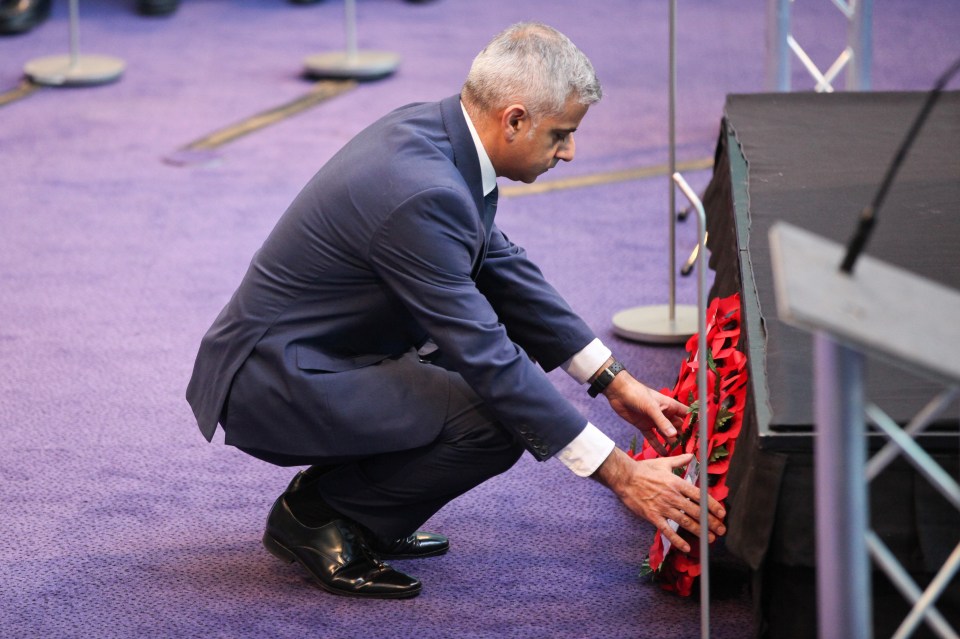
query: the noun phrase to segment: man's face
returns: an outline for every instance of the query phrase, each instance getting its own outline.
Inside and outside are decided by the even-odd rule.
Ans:
[[[512,125],[515,129],[515,134],[507,147],[507,152],[499,169],[498,174],[513,180],[532,183],[542,174],[555,166],[561,160],[569,162],[573,160],[575,151],[574,133],[589,108],[570,98],[567,103],[563,113],[558,116],[543,116],[536,122],[528,112],[514,119]]]

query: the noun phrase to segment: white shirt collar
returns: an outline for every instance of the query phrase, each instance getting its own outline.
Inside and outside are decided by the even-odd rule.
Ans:
[[[485,196],[489,194],[496,186],[496,173],[479,136],[466,109],[461,101],[460,105],[475,145],[478,155],[481,173],[483,194]]]

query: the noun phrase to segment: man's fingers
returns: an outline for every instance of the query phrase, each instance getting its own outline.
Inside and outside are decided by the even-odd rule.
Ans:
[[[682,486],[679,487],[682,494],[689,500],[699,503],[701,492],[699,487],[684,481]],[[721,519],[725,517],[725,511],[721,503],[708,495],[708,509],[713,516]]]
[[[672,528],[667,520],[663,519],[661,523],[658,527],[661,532],[671,543],[674,546],[684,553],[690,552],[690,545]]]
[[[724,509],[721,503],[712,497],[708,497],[708,509],[711,515],[719,519],[723,519],[726,514]],[[698,501],[699,499],[699,488],[698,490]]]
[[[669,521],[665,519],[659,528],[665,537],[676,547],[681,551],[685,553],[690,552],[691,548],[688,542],[670,525]],[[680,526],[699,537],[699,525],[687,516],[683,516],[689,522],[689,526],[679,521]],[[716,539],[716,535],[712,533],[708,533],[708,541],[712,543]]]
[[[644,437],[654,449],[662,456],[666,457],[668,454],[667,450],[656,434],[649,430],[641,430]]]
[[[677,413],[681,415],[685,415],[690,412],[690,407],[682,403],[675,399],[668,396],[664,396],[668,404],[666,410]]]
[[[678,508],[673,519],[675,521],[683,528],[699,536],[700,530],[699,521],[699,517],[692,517],[682,510]]]
[[[675,423],[679,420],[680,424],[690,411],[690,407],[675,399],[658,392],[661,408],[661,412],[666,415]]]
[[[683,454],[667,458],[670,464],[671,468],[677,468],[685,466],[694,458],[692,452]]]
[[[691,502],[689,502],[686,510],[679,508],[673,508],[674,512],[669,518],[675,522],[682,528],[699,537],[701,535],[700,516],[699,508],[694,507]],[[708,541],[713,542],[718,534],[725,534],[725,528],[719,520],[711,516],[708,522]]]
[[[699,526],[701,511],[699,504],[692,499],[687,499],[673,505],[684,515],[697,523],[686,526],[683,520],[675,520],[685,528],[698,535],[700,530]],[[718,535],[724,535],[726,530],[723,524],[722,517],[708,511],[708,525],[709,531]],[[721,507],[720,511],[723,512]]]
[[[687,517],[695,522],[688,525],[684,519],[674,519],[684,528],[698,535],[700,534],[699,524],[701,511],[699,501],[701,496],[700,488],[678,477],[674,485],[677,490],[675,502],[669,504],[679,512],[668,513],[668,517],[674,515]],[[725,516],[725,510],[717,500],[708,496],[708,531],[718,535],[724,535],[726,530],[722,520]],[[693,458],[691,454],[670,458],[671,461],[684,459],[688,462]],[[683,464],[675,464],[679,466]]]
[[[712,515],[720,519],[724,518],[726,514],[724,509],[721,503],[710,496],[708,508]]]
[[[670,420],[660,412],[656,411],[653,415],[653,419],[658,430],[667,438],[674,438],[677,434],[676,428]]]
[[[671,457],[665,457],[628,464],[631,478],[623,490],[614,490],[632,511],[657,526],[670,541],[678,547],[689,547],[670,526],[669,521],[675,522],[674,528],[680,527],[698,536],[705,533],[710,541],[726,532],[722,520],[725,513],[721,505],[712,497],[708,503],[707,530],[702,532],[700,525],[700,489],[674,474],[675,469],[688,465],[693,459],[693,455],[688,453]]]

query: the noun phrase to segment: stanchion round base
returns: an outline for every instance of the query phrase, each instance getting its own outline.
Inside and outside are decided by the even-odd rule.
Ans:
[[[359,51],[354,54],[346,52],[335,52],[316,54],[306,57],[304,63],[307,74],[314,77],[323,78],[370,80],[383,78],[393,73],[399,65],[399,55],[390,52],[374,51]]]
[[[698,330],[698,308],[692,305],[674,305],[674,320],[670,320],[669,305],[654,305],[633,308],[620,311],[613,316],[614,333],[621,337],[634,341],[663,344],[685,343]]]
[[[52,86],[93,85],[109,83],[119,79],[125,68],[125,63],[120,59],[108,56],[86,54],[73,57],[69,55],[49,56],[32,60],[25,65],[24,72],[29,79],[37,84]]]

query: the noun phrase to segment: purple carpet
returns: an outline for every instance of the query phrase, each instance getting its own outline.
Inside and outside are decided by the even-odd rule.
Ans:
[[[547,22],[565,32],[593,59],[607,94],[577,133],[577,160],[545,177],[545,181],[667,162],[667,1],[440,0],[424,4],[379,0],[358,1],[359,45],[401,54],[401,69],[389,79],[368,83],[290,119],[224,146],[211,164],[176,168],[162,158],[213,131],[305,94],[311,85],[299,76],[303,56],[344,48],[343,3],[331,0],[303,8],[278,0],[185,0],[174,17],[153,19],[135,15],[133,0],[83,0],[81,52],[117,56],[128,64],[121,82],[99,88],[44,89],[0,109],[0,526],[0,635],[7,637],[697,637],[700,631],[700,605],[636,580],[653,528],[631,516],[599,484],[576,478],[555,460],[539,464],[526,455],[517,467],[444,508],[428,525],[453,539],[449,556],[397,564],[424,581],[424,593],[413,601],[363,602],[323,594],[297,568],[276,562],[259,544],[265,514],[294,471],[272,467],[218,443],[206,445],[183,397],[199,339],[236,286],[252,254],[301,185],[354,133],[392,107],[456,93],[475,53],[500,28],[525,18]],[[498,222],[534,259],[635,374],[657,388],[674,384],[682,349],[636,345],[613,336],[610,319],[618,309],[667,301],[667,177],[501,199]],[[680,162],[712,156],[726,93],[764,90],[764,7],[754,0],[688,0],[679,4],[677,133]],[[875,7],[874,89],[926,89],[957,54],[960,8],[955,0],[884,0]],[[27,35],[0,38],[0,91],[16,87],[27,60],[68,51],[67,4],[57,2],[51,19]],[[844,27],[830,1],[797,9],[796,35],[824,69],[844,46]],[[754,634],[750,593],[733,585],[710,607],[714,638],[740,638]],[[552,376],[566,395],[622,445],[630,443],[631,431],[562,374]],[[692,219],[678,226],[678,253],[684,257],[695,240]],[[695,301],[695,279],[678,279],[677,300]],[[705,187],[709,171],[686,175],[696,189]],[[797,62],[795,88],[812,88]]]

